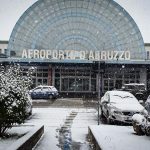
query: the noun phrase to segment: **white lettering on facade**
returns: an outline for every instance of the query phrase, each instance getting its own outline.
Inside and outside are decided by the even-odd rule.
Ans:
[[[85,58],[85,54],[86,56],[85,51],[80,51],[80,59],[84,60]]]
[[[130,51],[87,51],[67,50],[43,50],[31,49],[25,50],[25,48],[22,52],[22,58],[30,58],[47,59],[67,59],[72,60],[77,59],[84,60],[88,59],[89,60],[130,60],[131,56],[130,55]]]
[[[113,59],[117,60],[119,57],[118,51],[114,51],[114,55]]]
[[[89,60],[94,60],[94,56],[93,51],[90,51],[89,56]]]
[[[46,54],[45,50],[40,50],[40,58],[42,59],[46,58]]]
[[[107,56],[106,55],[106,51],[102,51],[101,54],[101,60],[106,60]]]
[[[52,57],[54,59],[58,59],[58,51],[57,50],[53,50]]]
[[[124,51],[122,51],[121,53],[120,51],[119,60],[124,60],[124,56],[123,58],[124,54],[125,56]]]
[[[108,60],[112,60],[113,58],[113,51],[107,51],[107,58]]]
[[[100,60],[100,52],[99,51],[95,51],[95,60]]]
[[[52,56],[51,50],[46,50],[46,59],[50,59]]]
[[[63,50],[59,50],[59,54],[57,55],[59,55],[59,59],[64,59],[64,51]]]
[[[33,58],[33,51],[35,50],[29,49],[28,52],[28,58]]]
[[[39,52],[39,50],[34,50],[34,58],[39,58],[40,57]]]
[[[28,58],[27,53],[28,52],[24,49],[22,52],[22,58]]]
[[[125,60],[130,60],[130,51],[125,51],[125,57],[124,55]]]

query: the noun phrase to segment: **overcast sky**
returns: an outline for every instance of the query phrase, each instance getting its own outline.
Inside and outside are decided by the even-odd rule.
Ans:
[[[19,18],[27,8],[37,1],[38,0],[0,0],[0,40],[9,40],[10,35],[15,24]],[[123,7],[124,7],[126,11],[130,14],[137,24],[141,32],[145,43],[150,43],[150,0],[114,0],[117,2]]]

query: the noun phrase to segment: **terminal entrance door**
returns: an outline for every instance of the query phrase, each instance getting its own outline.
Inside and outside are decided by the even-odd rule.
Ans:
[[[55,68],[55,86],[59,91],[59,92],[68,94],[71,93],[78,94],[79,92],[82,96],[82,93],[85,93],[96,92],[96,75],[91,71],[91,67],[87,67],[71,66],[67,67],[65,66],[63,67]]]

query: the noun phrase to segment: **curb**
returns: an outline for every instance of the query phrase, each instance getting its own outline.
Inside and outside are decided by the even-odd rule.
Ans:
[[[99,145],[92,132],[90,128],[88,126],[88,137],[90,141],[93,145],[92,149],[95,150],[102,150]]]
[[[32,150],[32,149],[37,143],[40,139],[41,137],[44,133],[44,126],[40,126],[33,128],[31,132],[27,133],[27,134],[20,138],[9,147],[8,146],[7,150]]]

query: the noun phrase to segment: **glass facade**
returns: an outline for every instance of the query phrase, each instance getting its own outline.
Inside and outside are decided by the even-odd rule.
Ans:
[[[97,94],[99,90],[98,79],[98,73],[93,71],[92,65],[95,60],[97,52],[98,52],[99,57],[106,57],[106,52],[109,58],[113,57],[111,62],[106,62],[107,66],[104,73],[101,78],[102,80],[101,84],[102,92],[116,88],[121,88],[123,83],[139,83],[143,80],[146,84],[146,79],[144,70],[143,73],[137,65],[135,68],[129,65],[125,65],[124,61],[131,64],[137,62],[145,60],[146,56],[143,39],[138,27],[130,15],[122,7],[112,0],[39,0],[25,11],[16,24],[9,39],[8,50],[10,57],[20,59],[18,62],[25,61],[22,59],[23,51],[26,56],[26,49],[29,55],[33,53],[36,57],[25,60],[26,63],[31,62],[36,62],[37,69],[34,78],[33,77],[34,85],[32,86],[43,85],[53,85],[57,88],[59,92],[67,94],[70,93],[76,93]],[[71,56],[69,61],[63,59],[69,56],[65,55],[69,50],[82,53],[82,57],[75,53],[76,57]],[[131,63],[121,56],[129,54],[130,53],[121,53],[123,52],[130,52]],[[58,50],[60,57],[52,57],[52,52],[54,52]],[[45,58],[44,59],[45,53],[50,53],[49,57]],[[83,61],[83,57],[85,54],[86,61]],[[42,59],[38,57],[39,52]],[[121,60],[123,65],[119,64]],[[120,53],[116,55],[116,51]],[[118,66],[114,67],[116,63]],[[127,55],[126,58],[130,58]],[[150,82],[148,83],[150,88]],[[111,64],[113,68],[112,70]]]
[[[71,50],[82,51],[80,50],[89,51],[91,50],[96,51],[130,51],[131,55],[131,59],[145,59],[145,52],[143,40],[140,32],[136,24],[129,14],[120,6],[112,0],[39,0],[26,11],[20,18],[16,24],[13,30],[10,38],[8,47],[9,53],[12,57],[21,57],[23,49],[54,50]]]
[[[60,92],[95,92],[96,90],[96,74],[93,74],[91,67],[60,67],[55,70],[55,85]]]

